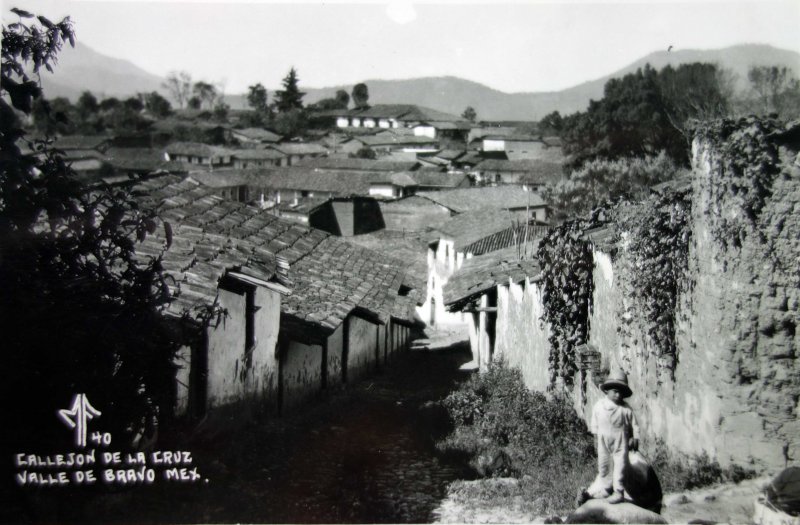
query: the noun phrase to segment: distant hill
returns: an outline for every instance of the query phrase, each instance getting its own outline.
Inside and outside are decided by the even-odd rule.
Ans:
[[[713,62],[731,70],[738,79],[737,85],[740,90],[747,86],[747,70],[754,65],[777,65],[789,67],[800,78],[800,53],[759,44],[744,44],[716,50],[679,50],[654,52],[609,75],[564,90],[551,92],[506,93],[475,82],[451,76],[418,78],[403,80],[367,80],[371,103],[405,103],[422,105],[459,116],[468,105],[475,108],[480,120],[537,120],[554,109],[566,114],[585,109],[591,99],[602,98],[604,84],[610,79],[632,72],[648,63],[659,69],[669,64],[674,66],[692,62]],[[42,74],[47,97],[65,96],[75,100],[83,89],[88,89],[98,95],[121,97],[144,91],[160,90],[161,78],[146,72],[128,61],[107,57],[78,42],[75,49],[65,48],[61,54],[55,75]],[[312,103],[327,97],[332,97],[338,89],[352,91],[352,84],[322,88],[300,87],[306,92],[305,103]],[[226,95],[226,101],[234,109],[247,108],[245,95]],[[268,88],[270,99],[275,90]]]
[[[99,98],[110,97],[127,97],[139,92],[163,91],[160,85],[163,79],[142,69],[129,61],[110,57],[102,54],[77,41],[75,47],[64,46],[58,56],[58,62],[52,74],[44,70],[40,71],[45,95],[50,99],[61,96],[76,100],[84,90],[89,90]]]

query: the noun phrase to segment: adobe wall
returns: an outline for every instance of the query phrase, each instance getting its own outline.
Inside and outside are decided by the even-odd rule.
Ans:
[[[322,383],[322,347],[318,345],[308,345],[294,341],[290,341],[285,350],[285,361],[283,365],[283,410],[295,407],[312,398],[321,391]]]
[[[221,317],[220,322],[215,328],[209,328],[208,339],[207,383],[207,409],[211,409],[224,405],[244,401],[259,401],[274,397],[277,393],[277,378],[278,366],[275,354],[275,349],[279,329],[280,307],[280,294],[258,286],[255,290],[255,335],[256,343],[247,359],[245,353],[245,295],[236,293],[223,289],[219,289],[219,305],[229,313]]]
[[[347,354],[347,378],[348,382],[353,382],[364,376],[375,369],[376,358],[377,330],[378,325],[367,320],[355,316],[351,316],[347,319],[348,325],[348,339],[349,345]]]
[[[723,170],[719,144],[710,139],[696,140],[693,149],[692,238],[689,249],[689,273],[694,284],[679,300],[676,330],[677,361],[673,378],[657,361],[656,353],[637,319],[637,308],[630,303],[631,261],[623,239],[613,256],[595,249],[593,308],[590,313],[589,344],[600,352],[600,378],[587,371],[583,385],[577,373],[573,395],[577,411],[588,421],[592,405],[602,394],[597,386],[610,368],[620,367],[626,371],[634,395],[630,400],[644,433],[646,454],[658,438],[673,450],[693,455],[704,451],[724,465],[734,463],[770,470],[784,467],[785,458],[800,458],[800,336],[795,329],[800,321],[800,168],[796,150],[780,149],[782,171],[776,178],[754,225],[747,226],[740,247],[729,238],[725,243],[714,233],[722,220],[742,222],[741,191],[724,194],[729,174]],[[527,303],[527,294],[535,291],[535,286],[524,289],[524,302],[514,298],[520,295],[499,288],[498,305],[497,345],[511,365],[520,367],[528,387],[545,391],[549,345],[538,321],[542,299],[537,296]]]
[[[343,342],[344,324],[343,322],[327,339],[327,383],[328,387],[336,386],[342,383]]]
[[[724,465],[732,462],[770,469],[784,466],[785,456],[796,457],[800,454],[800,362],[797,358],[800,285],[797,269],[800,246],[800,168],[788,151],[783,173],[778,176],[753,229],[747,230],[740,248],[730,241],[724,245],[713,232],[720,219],[742,217],[737,195],[720,193],[722,170],[718,146],[711,141],[696,141],[694,147],[693,199],[692,203],[693,235],[689,256],[690,273],[696,285],[681,301],[677,331],[678,362],[673,381],[657,370],[654,354],[647,346],[647,339],[635,323],[620,332],[626,305],[625,282],[631,280],[623,243],[613,262],[605,253],[595,251],[594,306],[591,318],[590,342],[600,351],[603,368],[620,366],[627,371],[634,396],[630,401],[650,442],[660,437],[669,447],[692,455],[704,451]],[[586,416],[601,393],[595,386],[603,378],[590,378],[580,408]]]
[[[533,390],[542,391],[547,390],[549,379],[548,366],[549,344],[549,328],[540,320],[542,313],[541,292],[538,285],[527,280],[521,285],[513,284],[498,286],[495,356],[504,358],[508,364],[519,367],[527,387]]]

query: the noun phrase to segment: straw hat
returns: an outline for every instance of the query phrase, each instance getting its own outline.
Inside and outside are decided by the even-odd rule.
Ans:
[[[623,399],[632,396],[632,391],[628,385],[626,374],[620,370],[615,372],[611,372],[605,382],[600,387],[603,392],[612,387],[620,389]]]

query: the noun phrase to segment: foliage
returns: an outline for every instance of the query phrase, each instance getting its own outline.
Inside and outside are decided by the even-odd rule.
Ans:
[[[275,100],[276,109],[281,113],[285,113],[303,109],[303,104],[302,99],[305,94],[299,90],[299,79],[296,70],[292,67],[287,75],[282,82],[283,90],[276,91]]]
[[[710,141],[718,147],[718,159],[720,163],[720,177],[710,189],[711,194],[707,209],[703,211],[711,216],[712,234],[722,246],[740,247],[749,231],[757,231],[757,220],[772,192],[772,184],[780,172],[778,144],[770,137],[782,129],[777,119],[749,117],[737,120],[723,119],[705,125],[698,129],[698,136]]]
[[[200,100],[201,106],[209,109],[214,108],[219,94],[215,86],[205,81],[196,81],[192,87],[192,92],[194,96]]]
[[[674,379],[674,372],[678,360],[676,334],[679,297],[693,284],[688,274],[689,246],[692,232],[691,225],[691,189],[681,189],[668,191],[617,211],[619,228],[628,238],[627,250],[630,257],[630,297],[637,313],[635,317],[643,323],[644,332],[655,348],[658,369],[670,371],[670,379]]]
[[[592,159],[599,158],[642,157],[663,151],[679,164],[688,165],[692,118],[707,118],[721,116],[727,113],[727,101],[724,96],[725,91],[720,85],[721,77],[715,65],[706,64],[684,64],[675,69],[668,67],[659,72],[648,65],[620,78],[611,79],[605,85],[603,98],[598,101],[591,101],[588,110],[564,117],[562,124],[565,153],[570,154],[572,167],[578,167]]]
[[[583,238],[585,230],[602,225],[607,219],[604,211],[596,210],[586,219],[574,219],[549,230],[539,243],[537,256],[542,273],[542,295],[543,311],[542,320],[550,325],[550,341],[549,369],[551,386],[560,381],[571,386],[576,369],[575,351],[578,346],[586,342],[589,331],[589,316],[592,303],[593,286],[592,273],[594,262],[589,242]]]
[[[221,101],[217,101],[219,102],[214,106],[212,114],[212,119],[218,122],[223,123],[227,122],[228,117],[230,109],[229,105]]]
[[[539,123],[539,130],[541,134],[556,135],[560,135],[563,128],[563,118],[558,111],[553,111],[542,118]]]
[[[464,111],[461,116],[463,118],[473,123],[476,121],[477,117],[477,113],[473,107],[472,106],[468,106]]]
[[[191,93],[192,83],[191,76],[186,71],[172,71],[167,76],[162,85],[170,94],[177,103],[180,108],[184,108],[186,103],[190,97]]]
[[[553,206],[559,219],[583,215],[605,202],[623,199],[639,199],[647,195],[651,186],[676,178],[682,173],[683,169],[661,151],[658,155],[635,158],[622,158],[613,160],[595,159],[588,161],[581,167],[572,171],[567,179],[560,181],[553,187],[547,190],[546,198]]]
[[[358,149],[354,155],[354,158],[369,159],[373,160],[377,158],[377,154],[373,149],[368,146],[364,146]]]
[[[277,133],[286,137],[292,137],[300,135],[308,128],[308,119],[305,111],[301,109],[295,109],[293,110],[281,112],[275,115],[272,123],[272,127]]]
[[[104,187],[90,193],[80,184],[64,158],[47,140],[28,141],[14,119],[0,118],[1,169],[0,176],[0,280],[4,288],[0,305],[0,330],[9,336],[3,341],[6,360],[2,382],[6,399],[15,398],[9,416],[15,423],[15,439],[29,448],[53,443],[48,424],[56,407],[67,407],[73,394],[86,392],[94,406],[103,412],[103,426],[114,433],[118,443],[128,443],[136,433],[150,427],[169,408],[174,384],[173,358],[179,342],[161,318],[160,309],[170,297],[159,258],[137,259],[135,243],[154,231],[156,222],[138,209],[134,200],[126,192]],[[1,112],[5,115],[18,111],[29,115],[42,92],[26,66],[33,60],[33,76],[43,67],[50,71],[65,40],[73,42],[74,36],[69,18],[57,24],[39,16],[40,26],[23,22],[33,15],[14,9],[22,20],[3,27]],[[17,141],[27,142],[34,154],[22,154]]]
[[[338,103],[341,109],[345,109],[348,107],[350,100],[350,95],[342,89],[337,90],[334,98]]]
[[[752,66],[748,72],[748,78],[750,82],[756,105],[755,111],[764,114],[776,113],[779,118],[787,119],[800,117],[800,80],[792,76],[792,71],[785,67],[771,66]]]
[[[187,104],[188,108],[191,109],[196,110],[200,110],[202,105],[202,100],[197,96],[192,96],[188,99]]]
[[[266,88],[260,83],[258,83],[248,87],[247,101],[249,106],[259,115],[263,118],[268,112],[268,94]]]
[[[352,100],[356,109],[364,109],[369,107],[368,105],[369,95],[368,88],[365,83],[359,83],[353,86],[351,97]]]
[[[704,487],[720,483],[738,483],[744,480],[753,478],[758,474],[754,469],[735,464],[722,468],[716,459],[711,459],[706,452],[692,456],[681,455],[670,451],[662,441],[655,444],[655,453],[652,458],[651,464],[658,475],[665,493],[681,491]]]
[[[164,118],[170,115],[172,111],[171,105],[167,99],[157,92],[154,91],[144,95],[144,108],[152,115],[159,118]]]
[[[455,426],[453,433],[437,445],[442,450],[469,453],[471,465],[483,476],[514,476],[523,478],[521,483],[531,485],[526,492],[536,494],[549,493],[551,508],[566,509],[572,505],[576,487],[575,480],[587,485],[594,472],[594,442],[585,425],[577,416],[567,400],[561,397],[550,398],[540,393],[527,390],[518,369],[511,369],[500,363],[493,363],[485,374],[476,374],[448,396],[443,402]],[[553,471],[560,472],[559,476],[550,476]]]

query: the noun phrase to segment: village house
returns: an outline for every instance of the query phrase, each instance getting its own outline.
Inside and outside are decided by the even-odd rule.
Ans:
[[[450,219],[450,212],[429,200],[418,196],[414,195],[400,199],[381,201],[380,206],[386,229],[399,232],[424,232],[430,228],[434,228]]]
[[[515,357],[524,357],[530,341],[528,337],[530,323],[535,322],[542,313],[532,311],[531,301],[525,302],[529,283],[537,277],[540,270],[535,255],[538,242],[533,238],[527,245],[517,245],[469,258],[451,277],[445,287],[443,300],[447,310],[451,312],[461,312],[468,324],[469,339],[473,357],[473,366],[480,371],[486,371],[492,360],[506,352],[516,352]],[[528,352],[530,358],[537,354]]]
[[[494,159],[486,159],[475,165],[471,172],[476,177],[476,181],[480,184],[509,184],[523,186],[534,192],[542,191],[545,186],[557,184],[566,177],[561,163],[541,160],[526,159],[516,160]]]
[[[428,269],[425,302],[416,310],[421,319],[432,325],[442,325],[465,324],[466,320],[463,314],[459,312],[454,313],[446,311],[444,300],[444,290],[450,278],[462,265],[469,258],[513,246],[527,246],[536,238],[541,237],[546,229],[545,224],[532,220],[526,221],[524,216],[505,209],[480,209],[482,210],[461,213],[453,216],[447,221],[436,227],[428,247],[427,265]]]
[[[370,180],[369,195],[378,198],[387,198],[394,199],[412,195],[418,186],[418,185],[412,173],[396,172],[376,173]]]
[[[365,109],[357,109],[333,111],[329,114],[336,119],[336,127],[341,128],[373,128],[394,129],[403,127],[413,129],[415,135],[428,137],[434,139],[442,137],[448,139],[457,137],[464,145],[472,124],[460,117],[421,106],[406,104],[377,104]]]
[[[315,143],[301,143],[286,142],[282,143],[268,145],[267,147],[279,152],[286,156],[286,161],[282,165],[292,166],[304,159],[308,158],[323,157],[329,155],[329,150],[323,145]]]
[[[141,257],[164,255],[165,270],[174,273],[177,297],[169,307],[176,313],[187,308],[216,305],[223,308],[208,326],[207,336],[184,348],[179,355],[177,414],[231,422],[242,417],[242,406],[256,406],[283,413],[335,385],[351,382],[387,364],[391,356],[407,344],[417,295],[414,280],[406,275],[401,264],[375,252],[348,243],[325,232],[283,220],[263,210],[225,200],[191,179],[169,175],[144,181],[137,189],[143,206],[156,209],[161,218],[173,225],[172,245],[165,251],[165,238],[160,232],[147,238]]]
[[[390,161],[379,159],[374,160],[370,159],[350,158],[319,157],[317,158],[308,158],[297,162],[294,166],[305,168],[328,171],[334,170],[353,171],[388,172],[399,172],[414,171],[419,167],[419,163],[415,160],[407,161]]]
[[[273,149],[238,149],[231,151],[232,161],[233,167],[237,169],[243,169],[284,166],[288,165],[290,157],[286,154],[280,151]]]
[[[354,136],[347,140],[342,142],[338,151],[342,154],[354,154],[363,148],[369,148],[381,155],[390,154],[394,152],[413,153],[424,153],[436,151],[438,147],[438,140],[425,136],[419,136],[402,134],[400,135],[388,132],[379,134]]]
[[[232,151],[226,148],[198,142],[175,142],[168,145],[164,150],[164,160],[171,162],[179,162],[194,165],[203,165],[212,168],[227,166],[231,166],[233,162],[232,157]]]
[[[426,198],[447,209],[453,214],[462,213],[482,209],[508,210],[514,212],[522,219],[528,218],[543,222],[547,222],[549,215],[548,211],[549,207],[538,193],[516,186],[498,186],[494,187],[472,188],[462,188],[438,191],[418,191],[417,195]]]

